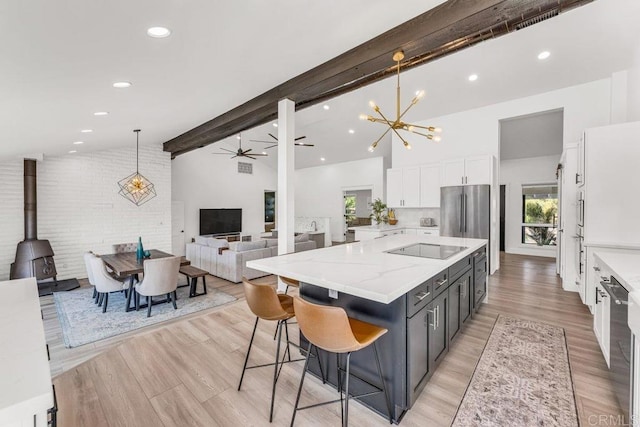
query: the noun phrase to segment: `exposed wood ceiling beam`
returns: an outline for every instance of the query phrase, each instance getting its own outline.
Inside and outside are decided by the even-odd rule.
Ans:
[[[405,53],[405,59],[402,63],[403,70],[420,65],[483,41],[532,25],[569,9],[589,3],[593,0],[450,0],[428,11],[254,98],[235,108],[164,143],[164,151],[172,152],[172,157],[203,147],[245,130],[277,119],[277,103],[280,99],[288,98],[294,101],[298,110],[357,89],[393,74],[395,65],[391,59],[392,53],[401,48]]]

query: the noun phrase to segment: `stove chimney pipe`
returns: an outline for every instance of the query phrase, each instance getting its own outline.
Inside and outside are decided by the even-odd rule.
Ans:
[[[37,240],[37,200],[36,177],[36,160],[32,159],[24,159],[24,233],[26,241],[33,240]]]

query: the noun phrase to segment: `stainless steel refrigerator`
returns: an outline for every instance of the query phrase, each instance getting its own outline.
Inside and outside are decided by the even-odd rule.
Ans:
[[[490,185],[472,185],[470,186],[454,186],[441,188],[440,225],[440,236],[474,238],[490,239]]]

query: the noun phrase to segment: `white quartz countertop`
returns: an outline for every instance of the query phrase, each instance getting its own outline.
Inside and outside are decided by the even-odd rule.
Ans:
[[[380,232],[396,230],[409,228],[434,230],[440,228],[437,226],[421,226],[417,224],[398,224],[394,225],[384,224],[379,225],[363,226],[355,226],[347,228],[350,230]]]
[[[611,271],[612,271],[614,276],[629,292],[640,291],[640,254],[608,253],[607,252],[594,252],[594,256]]]
[[[33,414],[41,414],[53,406],[53,398],[50,371],[46,350],[46,344],[36,281],[34,278],[0,282],[0,341],[3,345],[0,351],[0,425],[24,425],[19,423]]]
[[[420,284],[487,244],[485,239],[467,239],[448,237],[437,237],[418,235],[394,235],[377,239],[255,260],[246,262],[248,267],[273,274],[284,276],[321,287],[383,303],[389,303],[413,289]],[[424,243],[461,246],[468,248],[445,260],[432,259],[386,253],[384,252],[416,243]]]

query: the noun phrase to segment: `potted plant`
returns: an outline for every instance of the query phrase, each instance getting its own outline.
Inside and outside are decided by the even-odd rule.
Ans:
[[[387,206],[386,204],[382,202],[380,198],[377,198],[372,205],[372,213],[370,216],[376,223],[378,226],[382,223],[388,223]]]

